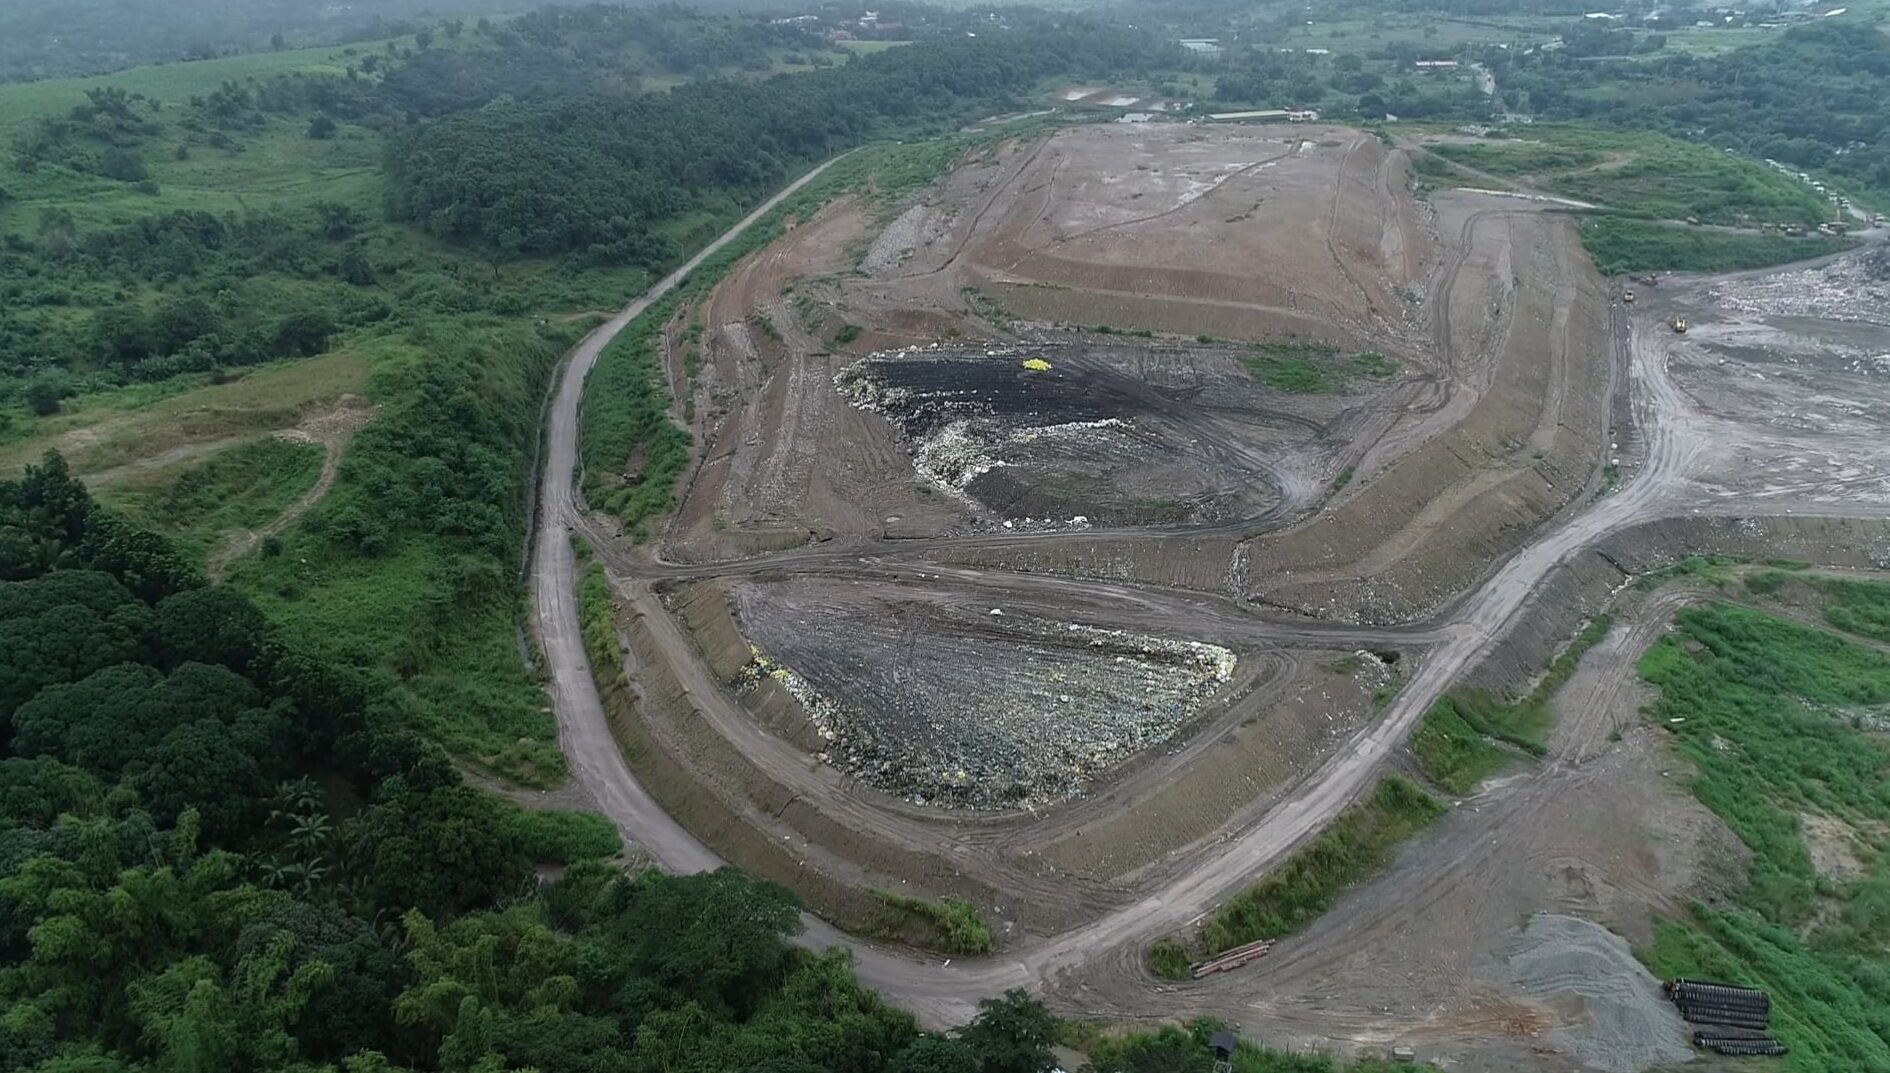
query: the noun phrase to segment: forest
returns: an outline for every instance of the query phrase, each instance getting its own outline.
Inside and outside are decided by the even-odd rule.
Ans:
[[[382,718],[375,680],[297,648],[250,601],[226,586],[210,586],[163,541],[96,505],[55,454],[0,487],[0,640],[10,654],[0,681],[0,1068],[45,1073],[474,1070],[1036,1073],[1049,1067],[1055,1020],[1022,993],[994,997],[953,1037],[930,1035],[855,981],[846,952],[813,953],[790,944],[802,926],[792,893],[728,870],[700,876],[632,875],[596,857],[595,840],[533,838],[515,808],[466,785],[441,749]]]
[[[489,245],[511,254],[582,253],[611,261],[654,266],[674,260],[678,252],[658,233],[662,221],[729,198],[750,202],[794,171],[875,135],[935,133],[980,114],[1003,109],[1018,94],[1052,73],[1079,75],[1131,74],[1156,67],[1171,48],[1125,32],[1076,23],[1058,28],[943,41],[921,49],[895,49],[864,56],[844,66],[755,82],[716,81],[658,95],[569,97],[552,93],[530,101],[505,100],[422,127],[399,143],[390,156],[396,214],[441,238]]]
[[[1593,62],[1558,51],[1518,57],[1492,48],[1484,57],[1494,71],[1507,103],[1546,119],[1580,119],[1669,133],[1849,179],[1883,195],[1890,195],[1890,147],[1884,136],[1890,125],[1890,37],[1850,20],[1822,20],[1788,29],[1762,43],[1709,58],[1674,52]]]

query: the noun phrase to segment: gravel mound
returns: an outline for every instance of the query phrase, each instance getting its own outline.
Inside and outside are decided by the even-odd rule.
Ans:
[[[1598,925],[1568,916],[1542,913],[1532,917],[1519,945],[1506,962],[1518,991],[1562,1009],[1584,1009],[1593,1023],[1558,1029],[1552,1035],[1558,1047],[1597,1069],[1629,1073],[1651,1066],[1688,1061],[1693,1054],[1686,1025],[1663,996],[1658,982],[1634,957],[1627,942]]]
[[[920,244],[931,209],[925,205],[914,205],[901,214],[876,237],[861,262],[861,268],[870,275],[877,277],[889,274]]]

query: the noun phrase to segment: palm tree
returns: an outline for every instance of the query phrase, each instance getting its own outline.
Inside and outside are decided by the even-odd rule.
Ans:
[[[317,857],[301,865],[301,877],[298,889],[301,894],[306,895],[312,893],[313,889],[322,882],[332,869],[321,858]]]
[[[285,780],[278,785],[275,796],[275,807],[268,816],[271,824],[280,820],[297,818],[302,815],[316,812],[322,803],[324,796],[320,787],[312,778],[305,776],[292,780]]]
[[[260,867],[260,877],[264,885],[272,889],[284,889],[287,885],[294,866],[275,860],[263,861]]]
[[[333,833],[326,814],[317,812],[290,817],[292,826],[288,837],[291,845],[304,857],[314,857]]]

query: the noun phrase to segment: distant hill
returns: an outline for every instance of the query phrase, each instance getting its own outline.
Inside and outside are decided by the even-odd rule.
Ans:
[[[0,82],[101,74],[144,64],[206,58],[229,54],[398,36],[443,18],[468,17],[505,8],[496,0],[198,0],[12,0],[0,6]]]

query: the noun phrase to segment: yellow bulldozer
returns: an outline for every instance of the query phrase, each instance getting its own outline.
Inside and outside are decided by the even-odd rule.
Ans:
[[[1671,328],[1677,334],[1685,334],[1688,330],[1688,321],[1684,318],[1677,318],[1672,321]]]

